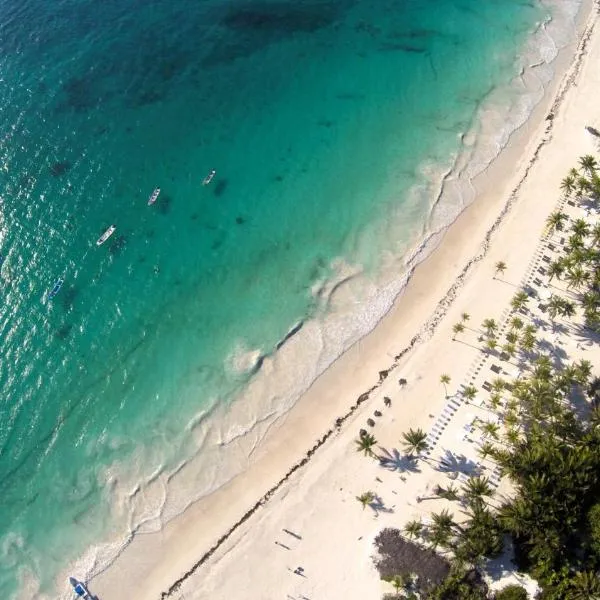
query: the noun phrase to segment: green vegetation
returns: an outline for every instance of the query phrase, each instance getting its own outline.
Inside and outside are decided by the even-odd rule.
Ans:
[[[356,497],[356,500],[362,505],[363,509],[363,510],[375,500],[376,498],[375,494],[371,491],[367,491]]]
[[[447,374],[442,374],[440,377],[440,384],[441,382],[444,387],[445,395],[446,399],[448,396],[448,391],[447,386],[451,381],[451,377]]]
[[[359,452],[363,452],[365,456],[376,457],[375,452],[374,454],[373,449],[377,443],[377,441],[374,435],[367,433],[361,433],[359,439],[355,440],[356,446],[356,450]]]
[[[495,265],[495,271],[494,278],[496,278],[498,274],[502,274],[506,271],[507,267],[506,263],[502,261],[498,261]]]
[[[509,585],[503,589],[495,595],[495,600],[528,600],[528,595],[525,589],[518,585]]]
[[[428,447],[426,442],[427,434],[421,429],[414,430],[409,428],[409,431],[402,434],[405,450],[409,456],[417,455],[427,450]]]
[[[453,340],[456,340],[456,336],[461,333],[464,332],[465,328],[464,324],[462,322],[458,322],[453,325]]]
[[[484,406],[501,417],[478,423],[484,435],[479,450],[482,459],[492,459],[512,485],[510,497],[496,495],[490,480],[479,471],[464,483],[460,489],[436,487],[437,498],[462,502],[455,512],[446,509],[430,514],[431,522],[426,527],[419,520],[406,523],[404,535],[419,542],[404,541],[426,552],[444,553],[449,559],[446,573],[441,580],[442,566],[436,564],[436,577],[421,574],[407,587],[398,586],[397,597],[437,600],[526,600],[527,592],[519,585],[510,585],[492,595],[479,574],[484,559],[498,556],[508,535],[512,539],[518,569],[536,580],[541,590],[537,600],[600,600],[600,378],[592,376],[592,364],[586,360],[558,363],[544,348],[545,340],[537,340],[537,324],[523,322],[531,317],[526,307],[532,292],[521,289],[513,296],[506,334],[491,317],[482,321],[483,349],[492,352],[498,347],[503,351],[502,359],[516,358],[522,375],[513,381],[496,378],[486,388],[490,395]],[[547,220],[549,235],[560,230],[567,239],[563,254],[548,266],[547,277],[561,279],[567,287],[566,295],[555,293],[541,305],[556,328],[555,320],[583,316],[584,326],[569,323],[569,328],[582,338],[600,331],[600,224],[591,226],[582,218],[569,222],[567,215],[557,210]],[[600,208],[600,179],[596,158],[587,155],[579,160],[580,170],[573,169],[560,185],[564,194]],[[425,433],[411,430],[403,435],[409,455],[424,451]],[[463,390],[464,399],[472,402],[480,390],[469,384]],[[389,574],[407,576],[417,569],[397,564],[399,571]],[[496,263],[496,275],[505,271],[505,263]],[[395,543],[389,529],[385,530],[390,548]],[[460,322],[454,326],[454,336],[465,329]],[[457,524],[455,515],[466,514],[467,519]],[[439,379],[445,387],[450,380],[445,374]],[[415,551],[402,547],[405,556]]]

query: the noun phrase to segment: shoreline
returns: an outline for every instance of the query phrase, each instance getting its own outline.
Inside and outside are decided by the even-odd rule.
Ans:
[[[329,429],[313,445],[299,461],[293,465],[279,481],[275,484],[235,523],[229,528],[205,554],[185,573],[180,577],[165,591],[160,594],[160,598],[164,600],[180,589],[182,583],[195,573],[199,567],[206,563],[226,540],[259,509],[267,503],[270,499],[290,478],[297,471],[308,464],[315,452],[340,429],[347,420],[369,399],[371,394],[380,387],[390,374],[400,366],[401,359],[417,345],[425,342],[424,336],[432,334],[437,328],[441,320],[446,316],[448,307],[453,302],[464,283],[465,279],[473,267],[487,255],[492,238],[517,200],[518,192],[527,178],[532,167],[538,161],[540,150],[551,141],[551,137],[544,137],[538,144],[519,182],[513,189],[506,203],[482,242],[480,251],[467,263],[446,293],[438,302],[434,312],[422,328],[396,356],[388,368],[379,372],[379,381],[361,394],[344,414],[336,418],[334,427]],[[593,32],[595,24],[592,20],[582,35],[571,67],[573,71],[561,85],[551,107],[551,115],[560,108],[566,94],[579,74],[586,50]],[[551,134],[553,127],[553,119],[546,118],[550,121],[545,130],[545,135]],[[418,263],[410,270],[409,279],[414,271],[423,263]],[[291,336],[288,334],[278,346],[282,346]],[[303,323],[292,328],[293,333],[299,330]],[[437,199],[444,193],[441,189]],[[439,246],[432,251],[438,252]]]
[[[161,598],[169,597],[195,572],[253,515],[272,498],[291,477],[311,460],[316,451],[338,432],[343,424],[359,413],[358,409],[371,398],[372,393],[381,387],[401,365],[408,353],[420,346],[436,332],[475,266],[486,257],[495,234],[504,222],[517,200],[517,195],[528,177],[531,169],[538,161],[540,152],[552,139],[554,118],[546,124],[541,138],[530,153],[524,148],[524,154],[529,157],[517,185],[513,186],[499,213],[490,209],[498,215],[476,246],[476,251],[451,280],[451,284],[439,298],[432,311],[417,333],[409,337],[408,343],[393,355],[393,360],[386,368],[379,371],[379,381],[360,394],[348,409],[335,419],[335,425],[329,428],[285,473],[283,477],[253,504],[249,502],[245,506],[251,506],[194,564],[165,591],[161,592]],[[578,38],[578,44],[567,70],[556,76],[556,90],[547,100],[551,112],[559,111],[567,94],[572,87],[582,68],[594,27],[595,16],[598,7],[596,2],[590,10],[591,15],[585,33]],[[476,202],[464,209],[451,225],[442,234],[443,238],[429,256],[411,268],[409,285],[395,302],[394,306],[375,328],[380,333],[386,322],[401,310],[400,306],[410,301],[410,295],[421,295],[413,278],[422,279],[427,266],[439,259],[444,246],[452,235],[456,235],[456,225],[467,218],[466,213],[475,211]],[[332,378],[331,372],[345,357],[341,357],[327,369],[328,375],[320,375],[319,380]],[[360,352],[360,346],[368,342],[363,338],[344,354]],[[236,486],[237,479],[214,493],[220,495],[227,492],[228,488]],[[531,125],[529,120],[517,132],[526,136],[526,130]],[[323,380],[310,386],[313,392],[323,386]],[[534,112],[547,111],[549,107],[537,106]],[[162,531],[159,536],[170,539],[174,536]],[[411,319],[405,318],[405,325],[415,325]],[[268,449],[262,448],[261,455],[268,454]],[[173,530],[178,528],[169,523],[167,527]],[[181,518],[189,521],[190,514]],[[365,337],[373,337],[375,330]],[[248,478],[248,473],[244,473],[243,479]],[[288,414],[282,420],[288,422]],[[543,99],[539,104],[546,104]],[[272,439],[268,445],[272,447]],[[535,136],[529,141],[535,141]],[[295,406],[292,411],[297,412]]]

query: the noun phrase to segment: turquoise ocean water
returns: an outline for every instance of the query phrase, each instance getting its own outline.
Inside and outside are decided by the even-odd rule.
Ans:
[[[473,127],[479,109],[494,89],[508,85],[518,70],[518,55],[549,9],[535,2],[456,0],[271,0],[132,0],[96,2],[89,0],[5,0],[0,3],[0,279],[0,598],[41,593],[53,598],[63,587],[57,576],[89,547],[137,526],[136,514],[113,508],[118,468],[136,476],[126,482],[135,491],[137,476],[151,479],[158,463],[166,473],[199,449],[187,424],[204,410],[233,401],[254,375],[231,367],[239,347],[270,353],[295,323],[309,319],[319,308],[313,289],[332,275],[336,258],[362,266],[366,275],[376,274],[382,253],[406,250],[408,239],[383,239],[379,225],[392,215],[404,214],[404,228],[413,242],[425,228],[435,187],[423,166],[446,168],[461,149],[461,135]],[[112,223],[116,233],[100,248],[94,241]],[[155,206],[147,206],[147,197],[157,185],[163,190]],[[54,299],[47,296],[59,277],[65,282]],[[218,172],[209,187],[200,184],[213,167]]]

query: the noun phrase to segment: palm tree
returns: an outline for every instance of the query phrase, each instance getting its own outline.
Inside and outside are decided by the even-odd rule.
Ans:
[[[571,287],[578,289],[582,287],[585,282],[589,279],[589,275],[582,267],[578,266],[573,268],[568,272],[567,277],[568,282],[567,289]]]
[[[583,170],[590,176],[592,176],[598,165],[596,159],[591,155],[586,155],[580,158],[579,162]]]
[[[359,452],[364,452],[364,455],[367,456],[375,457],[373,450],[373,448],[377,443],[375,436],[369,433],[363,433],[355,442],[357,446],[356,451]]]
[[[514,331],[509,331],[506,335],[506,339],[509,344],[516,344],[519,338],[518,334]]]
[[[486,346],[487,350],[491,353],[496,349],[497,345],[497,340],[494,338],[488,338],[486,341]]]
[[[453,334],[454,334],[452,338],[453,341],[456,340],[456,336],[461,333],[465,331],[465,327],[462,323],[458,322],[460,323],[455,323],[453,326]]]
[[[466,312],[463,312],[461,315],[461,320],[464,324],[465,323],[470,319],[470,314]]]
[[[596,200],[600,199],[600,177],[597,173],[593,173],[591,177],[590,184],[590,188],[591,196]]]
[[[459,499],[458,490],[451,482],[447,488],[443,488],[438,485],[436,492],[439,497],[450,501],[454,501]]]
[[[464,398],[469,402],[472,402],[475,397],[476,397],[477,393],[477,389],[473,385],[469,385],[464,388],[463,393]]]
[[[449,375],[444,373],[440,377],[440,381],[444,387],[445,393],[445,397],[448,398],[448,394],[447,385],[450,383],[451,379]]]
[[[572,317],[576,313],[575,304],[569,300],[563,299],[560,311],[561,316],[568,318]]]
[[[573,600],[598,600],[600,597],[600,579],[597,574],[592,571],[586,571],[582,572],[577,572],[573,580],[573,590],[569,592],[569,597]]]
[[[596,223],[593,227],[591,232],[593,245],[595,246],[599,246],[600,244],[600,223]]]
[[[510,325],[512,329],[519,330],[523,328],[524,323],[522,319],[521,318],[517,316],[513,316],[510,321]]]
[[[376,496],[372,491],[368,491],[355,498],[362,504],[364,511],[364,508],[370,504],[375,500]]]
[[[585,385],[591,376],[592,372],[592,363],[588,360],[582,359],[577,363],[575,364],[576,376],[576,381],[581,385]]]
[[[596,311],[600,303],[600,294],[596,291],[589,291],[582,295],[581,302],[584,309],[588,310]]]
[[[502,346],[502,350],[509,358],[510,359],[514,357],[516,353],[516,344],[514,343],[508,342]]]
[[[560,186],[564,193],[569,197],[574,190],[576,178],[578,174],[576,170],[574,175],[573,173],[563,179]]]
[[[491,384],[492,388],[495,392],[501,392],[506,388],[507,384],[505,380],[500,377],[497,377],[492,380]]]
[[[406,533],[409,538],[418,537],[421,533],[423,529],[423,526],[420,520],[411,520],[405,524],[404,528],[404,532]]]
[[[586,221],[580,218],[574,221],[571,227],[573,234],[579,237],[586,237],[590,232],[590,228]]]
[[[562,231],[564,224],[568,217],[565,213],[559,211],[555,211],[550,214],[546,221],[546,223],[549,233],[551,233],[555,230]],[[575,182],[571,179],[571,192],[572,190],[572,186]]]
[[[514,428],[508,428],[504,436],[507,442],[514,447],[519,443],[520,439],[520,434],[518,430]]]
[[[564,264],[559,260],[555,260],[557,261],[552,261],[548,267],[547,273],[549,276],[550,283],[555,276],[559,280],[563,274],[565,270]]]
[[[496,329],[497,331],[497,324],[495,320],[491,318],[487,318],[483,321],[482,326],[486,331],[486,332],[489,337],[493,337],[495,334]]]
[[[494,439],[498,439],[499,424],[487,421],[481,426],[482,431],[487,435],[488,435]]]
[[[472,501],[475,500],[482,500],[484,496],[491,497],[494,493],[494,491],[490,484],[489,479],[486,477],[475,476],[469,478],[463,487],[463,491],[467,499]]]
[[[443,529],[452,530],[456,525],[452,515],[446,508],[439,513],[432,513],[431,517],[433,524]]]
[[[397,574],[392,577],[385,580],[393,585],[397,595],[399,598],[400,591],[404,589],[408,589],[412,582],[412,578],[410,574]]]
[[[494,453],[495,449],[493,445],[490,441],[486,440],[480,446],[478,450],[479,455],[481,458],[483,460]]]
[[[547,308],[550,319],[554,320],[561,310],[562,304],[563,299],[559,296],[553,294],[548,301]]]
[[[426,441],[427,435],[421,428],[414,430],[411,428],[408,432],[404,432],[402,436],[404,443],[405,450],[409,456],[417,455],[427,450],[428,446]]]
[[[499,510],[498,517],[502,525],[508,530],[518,535],[525,533],[529,527],[530,515],[531,508],[522,497],[518,497],[513,501],[503,505]]]
[[[497,392],[494,392],[490,394],[489,401],[490,409],[494,411],[498,410],[498,409],[501,405],[502,401],[502,397],[501,394]]]
[[[436,525],[430,526],[429,542],[434,550],[439,546],[448,547],[450,543],[452,533],[451,530],[440,527]]]
[[[536,337],[534,335],[525,333],[521,338],[520,343],[520,347],[523,352],[532,352],[535,346],[536,341]]]
[[[504,415],[503,420],[505,427],[514,428],[518,426],[520,422],[520,420],[515,410],[507,410]]]
[[[564,260],[566,264],[568,259],[573,259],[574,257],[573,252],[577,250],[582,251],[586,248],[584,242],[583,237],[577,234],[574,234],[569,237],[568,242],[568,248],[571,252],[571,256]]]
[[[502,261],[499,261],[495,263],[495,273],[493,277],[495,279],[497,278],[496,277],[499,273],[503,275],[507,268],[507,267],[506,263]]]
[[[584,192],[588,191],[590,187],[590,183],[585,177],[581,176],[579,176],[576,181],[576,193],[577,197],[581,197],[584,193]]]
[[[526,304],[529,299],[529,295],[523,291],[519,291],[515,295],[511,301],[511,305],[514,310],[519,310],[525,307]]]

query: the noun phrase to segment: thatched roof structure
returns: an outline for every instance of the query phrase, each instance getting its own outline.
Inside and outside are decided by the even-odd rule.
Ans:
[[[386,528],[379,533],[375,539],[375,545],[378,552],[375,558],[375,565],[382,579],[389,579],[396,575],[415,574],[419,580],[419,588],[424,590],[433,585],[440,584],[447,576],[450,570],[450,563],[430,549],[427,549],[405,539],[398,529]]]

